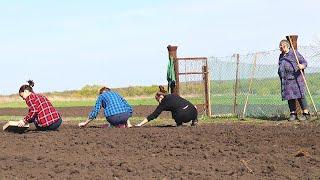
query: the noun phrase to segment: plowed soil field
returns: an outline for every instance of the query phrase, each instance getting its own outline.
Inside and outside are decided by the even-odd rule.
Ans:
[[[101,129],[94,125],[80,130],[75,123],[65,121],[58,131],[44,132],[35,131],[34,127],[22,134],[0,131],[0,179],[158,179],[162,180],[167,179],[320,179],[320,128],[310,123],[299,124],[285,123],[280,124],[274,123],[257,124],[253,125],[246,123],[227,123],[201,124],[195,127],[185,126],[181,127],[159,126],[124,129],[110,128]]]

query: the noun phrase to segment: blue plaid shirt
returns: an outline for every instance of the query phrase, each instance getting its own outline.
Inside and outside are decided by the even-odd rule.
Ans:
[[[91,119],[91,120],[96,118],[102,106],[104,109],[104,113],[106,117],[109,117],[118,114],[126,112],[128,112],[132,113],[132,108],[127,102],[124,98],[123,98],[117,93],[110,90],[106,92],[105,92],[100,95],[99,96],[94,107],[89,115],[89,119]]]

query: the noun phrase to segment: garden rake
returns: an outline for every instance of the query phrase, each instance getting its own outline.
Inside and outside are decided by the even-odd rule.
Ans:
[[[319,117],[316,105],[315,104],[312,96],[309,89],[305,76],[302,70],[300,68],[300,72],[304,81],[305,85],[307,90],[313,106],[315,113],[317,121],[319,118]],[[298,65],[300,65],[300,63],[295,49],[292,42],[291,36],[287,36],[288,41],[289,39],[290,45],[294,53],[295,58]]]

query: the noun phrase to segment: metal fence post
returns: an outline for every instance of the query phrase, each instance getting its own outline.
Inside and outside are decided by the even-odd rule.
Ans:
[[[236,56],[236,76],[234,90],[234,102],[233,109],[233,113],[236,114],[237,106],[237,95],[238,87],[239,71],[239,64],[240,56],[239,54],[235,54]]]

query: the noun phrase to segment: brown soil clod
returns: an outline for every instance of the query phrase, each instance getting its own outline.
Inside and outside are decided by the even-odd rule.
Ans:
[[[297,152],[296,152],[294,156],[297,157],[311,157],[310,153],[303,149],[301,149]]]

